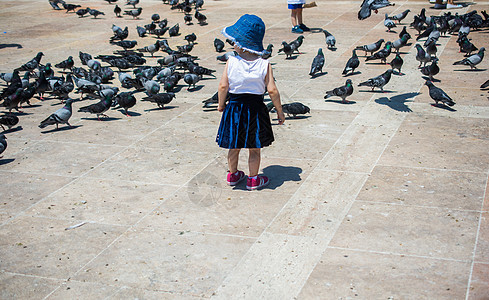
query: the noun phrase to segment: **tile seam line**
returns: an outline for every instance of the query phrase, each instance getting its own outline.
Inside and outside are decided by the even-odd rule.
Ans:
[[[411,208],[433,209],[443,210],[456,211],[463,212],[480,213],[484,211],[477,210],[463,209],[453,208],[438,206],[425,206],[421,205],[403,204],[389,202],[373,201],[357,199],[354,201],[362,203],[369,203],[382,205],[387,206],[399,206]]]
[[[376,164],[376,166],[381,167],[386,167],[401,168],[410,169],[425,170],[429,170],[447,172],[455,172],[473,174],[487,174],[487,172],[479,171],[464,170],[456,169],[447,169],[437,168],[427,167],[407,166],[401,166],[388,164],[384,164],[380,163],[381,164]]]
[[[382,254],[387,255],[411,257],[427,259],[431,259],[445,261],[459,262],[468,263],[470,262],[470,259],[465,260],[461,259],[448,258],[442,257],[433,256],[429,256],[410,254],[406,254],[394,252],[382,251],[378,251],[365,249],[349,248],[332,246],[328,246],[327,249],[348,250],[346,251],[359,252],[365,253]]]
[[[143,136],[129,145],[105,159],[101,162],[92,168],[86,171],[66,184],[62,186],[54,191],[50,193],[35,203],[29,206],[25,209],[17,214],[12,218],[7,220],[0,224],[0,228],[10,223],[18,217],[22,213],[30,209],[39,203],[41,203],[51,196],[63,189],[73,184],[83,178],[88,174],[106,162],[120,154],[128,149],[133,145],[138,142],[142,140],[159,129],[180,116],[200,103],[197,103],[181,113],[175,116],[155,129],[144,136]]]
[[[469,300],[470,293],[470,289],[472,282],[473,271],[475,262],[475,258],[477,253],[477,245],[479,240],[480,230],[481,227],[483,210],[485,202],[487,195],[487,187],[489,183],[489,172],[487,172],[486,183],[486,188],[484,192],[482,204],[481,202],[481,211],[479,214],[479,220],[477,229],[476,238],[474,243],[472,259],[469,276],[467,283],[466,295],[465,300]]]

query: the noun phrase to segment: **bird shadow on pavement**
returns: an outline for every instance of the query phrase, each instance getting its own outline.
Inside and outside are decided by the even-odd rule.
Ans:
[[[204,86],[205,85],[200,85],[192,88],[186,90],[189,92],[192,92],[201,90]]]
[[[359,90],[359,92],[375,93],[393,93],[396,91],[385,90],[381,91],[383,90]]]
[[[54,128],[50,130],[45,131],[41,131],[42,134],[50,133],[54,132],[67,131],[75,129],[84,126],[82,125],[77,125],[73,126],[65,126],[57,128]]]
[[[4,133],[11,133],[16,132],[24,129],[23,128],[22,126],[16,126],[18,127],[8,129],[1,132]]]
[[[310,28],[310,32],[313,33],[318,33],[323,32],[323,29],[321,28]]]
[[[180,106],[165,106],[163,107],[158,107],[150,109],[144,110],[145,111],[153,111],[164,110],[177,108]]]
[[[357,103],[355,102],[357,101],[346,100],[346,102],[344,102],[341,100],[332,100],[326,99],[323,101],[327,102],[331,102],[335,103],[349,105]]]
[[[132,117],[133,116],[141,116],[141,114],[136,112],[130,111],[128,111],[128,115]],[[117,111],[121,112],[121,115],[122,113],[125,117],[126,115],[126,114],[124,110],[125,109],[118,109]]]
[[[289,60],[293,60],[298,59],[296,58],[300,55],[297,54],[295,55],[293,55],[287,58],[287,57],[284,59]]]
[[[466,71],[464,72],[482,72],[488,70],[486,69],[460,69],[458,70],[453,70],[457,72],[463,71],[462,72]]]
[[[271,165],[263,168],[263,174],[268,177],[269,177],[270,181],[269,185],[263,189],[270,189],[274,190],[279,187],[283,185],[286,181],[301,181],[302,179],[300,175],[303,171],[301,168],[297,167],[289,166]]]
[[[322,73],[315,74],[310,77],[310,79],[314,79],[322,76],[328,74],[328,72],[320,72]]]
[[[20,44],[13,43],[9,44],[0,44],[0,49],[8,48],[12,48],[16,47],[17,49],[21,49],[24,47]]]
[[[406,93],[394,96],[390,98],[384,97],[379,98],[374,101],[377,103],[383,105],[385,105],[394,110],[401,112],[412,112],[412,110],[405,104],[408,102],[413,102],[413,100],[407,100],[414,97],[420,94],[421,93],[416,92],[412,92],[410,93]]]
[[[441,82],[441,80],[435,78],[431,79],[427,76],[423,76],[422,77],[424,80],[428,80],[434,82]]]
[[[2,165],[10,163],[14,161],[16,159],[12,158],[10,159],[0,159],[0,165]]]
[[[96,117],[85,117],[87,118],[82,118],[80,119],[85,120],[102,121],[112,121],[121,120],[121,118],[111,117],[103,117],[99,119]]]
[[[343,77],[347,77],[359,74],[361,74],[361,71],[357,71],[355,72],[349,73],[343,76]]]
[[[447,110],[453,112],[457,111],[457,110],[450,107],[446,105],[442,104],[431,104],[431,106],[438,108]]]

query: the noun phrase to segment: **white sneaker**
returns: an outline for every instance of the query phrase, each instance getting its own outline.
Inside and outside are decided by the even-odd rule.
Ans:
[[[453,9],[464,8],[462,7],[464,6],[460,5],[447,4],[446,8],[449,9]]]

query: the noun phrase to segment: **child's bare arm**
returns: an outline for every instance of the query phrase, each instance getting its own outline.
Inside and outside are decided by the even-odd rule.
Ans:
[[[223,112],[225,108],[226,104],[225,103],[227,95],[229,88],[229,83],[227,74],[228,64],[227,62],[226,65],[218,87],[218,110],[219,112]]]
[[[268,70],[267,74],[265,78],[265,82],[267,87],[267,90],[272,101],[277,112],[277,116],[279,120],[280,125],[284,123],[285,121],[285,116],[283,112],[280,97],[280,95],[274,80],[273,75],[271,64],[268,65]]]

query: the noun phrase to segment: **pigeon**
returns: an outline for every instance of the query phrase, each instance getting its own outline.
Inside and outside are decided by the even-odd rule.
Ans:
[[[425,46],[425,51],[428,55],[437,57],[436,56],[437,50],[436,44],[437,40],[433,38],[428,38],[424,44]]]
[[[170,37],[177,36],[179,35],[179,25],[178,23],[176,24],[168,30]]]
[[[141,100],[144,101],[149,101],[157,104],[159,108],[164,108],[164,105],[169,104],[175,96],[175,94],[171,92],[167,92],[169,93],[161,93],[142,98]]]
[[[437,64],[438,58],[434,57],[430,60],[432,60],[432,63],[429,65],[422,67],[420,70],[423,75],[429,76],[430,81],[432,81],[434,80],[433,76],[438,74],[440,70]]]
[[[409,39],[409,35],[408,34],[404,34],[400,39],[396,40],[393,42],[392,43],[393,48],[395,48],[397,53],[399,53],[401,47],[407,46],[406,45]]]
[[[79,50],[79,55],[80,61],[81,61],[83,65],[87,65],[87,62],[92,59],[93,59],[91,55],[88,53],[84,53],[80,51]]]
[[[18,88],[22,88],[22,81],[19,75],[19,71],[15,70],[14,71],[12,74],[12,77],[10,83],[6,88],[1,91],[0,95],[0,99],[6,98],[7,97],[13,94],[17,91]]]
[[[264,50],[261,56],[263,59],[267,59],[271,57],[272,53],[273,46],[272,44],[268,44],[267,48],[265,49]]]
[[[146,80],[148,81],[144,82],[144,86],[146,93],[148,96],[153,95],[159,93],[160,89],[160,84],[157,82],[153,80]]]
[[[416,41],[418,41],[423,38],[427,38],[434,29],[435,27],[435,25],[433,24],[427,28],[416,37]]]
[[[207,18],[204,14],[200,13],[200,12],[197,8],[194,15],[194,16],[197,21],[198,19],[199,25],[203,26],[201,25],[206,25],[207,23]]]
[[[202,101],[203,105],[203,108],[209,108],[213,105],[218,104],[218,93],[217,91],[214,95],[207,99]],[[229,92],[226,97],[226,103],[230,98]]]
[[[169,28],[167,27],[163,27],[165,28],[157,28],[152,31],[152,33],[156,35],[159,38],[167,32]]]
[[[322,73],[322,69],[324,65],[325,61],[324,55],[322,49],[323,48],[319,48],[318,52],[314,59],[313,60],[311,67],[310,73],[309,74],[310,76],[314,76],[318,73]]]
[[[70,12],[71,11],[75,12],[75,9],[81,7],[81,5],[79,5],[63,3],[63,5],[62,3],[64,9],[66,9],[66,13]]]
[[[114,9],[114,13],[116,16],[116,17],[120,18],[121,16],[122,9],[117,5],[116,5]]]
[[[72,127],[68,122],[70,118],[72,115],[72,104],[73,100],[71,99],[67,99],[64,107],[59,109],[52,114],[47,118],[40,123],[39,128],[44,128],[50,125],[56,125],[56,129],[58,129],[58,124],[66,124],[70,127]]]
[[[380,88],[381,91],[385,91],[383,89],[383,87],[390,81],[393,70],[389,69],[382,74],[376,77],[368,79],[368,80],[359,84],[359,86],[367,86],[371,87],[373,92],[375,87]]]
[[[457,61],[452,64],[455,65],[469,65],[471,69],[477,69],[476,65],[480,63],[483,59],[484,58],[484,54],[485,48],[483,47],[481,47],[478,52],[478,53],[472,55],[460,61]]]
[[[230,56],[235,56],[238,54],[234,51],[230,51],[232,52],[227,52],[224,54],[220,56],[217,56],[216,59],[222,62],[226,62]],[[287,44],[286,42],[283,43]]]
[[[307,106],[299,102],[294,102],[292,103],[283,104],[282,107],[283,112],[284,112],[289,118],[291,114],[295,119],[297,115],[303,114],[310,113],[310,108]]]
[[[125,113],[127,117],[131,116],[128,113],[128,109],[132,107],[136,104],[136,99],[133,94],[133,92],[123,92],[118,94],[117,94],[114,99],[114,105],[115,105],[114,109],[123,108]]]
[[[200,80],[198,75],[189,73],[191,74],[187,74],[184,76],[184,80],[188,85],[189,83],[189,87],[186,89],[189,90],[193,84],[194,89],[196,84],[199,80]]]
[[[130,10],[124,11],[124,15],[128,15],[133,17],[133,19],[139,18],[140,13],[141,15],[142,9],[140,6],[139,8]]]
[[[15,69],[15,70],[20,71],[25,71],[32,72],[39,66],[42,56],[44,56],[43,52],[38,52],[35,57],[20,67]]]
[[[7,126],[8,130],[9,130],[14,126],[18,124],[19,120],[19,118],[13,114],[7,114],[0,117],[0,126],[5,132],[5,127],[3,126]]]
[[[0,79],[4,80],[6,83],[10,83],[12,79],[13,75],[13,73],[0,73]]]
[[[349,96],[352,95],[353,91],[352,79],[347,79],[345,85],[340,87],[334,88],[333,90],[327,91],[325,97],[324,95],[324,99],[327,99],[332,96],[337,96],[341,98],[342,99],[342,103],[348,103],[350,102],[345,99]]]
[[[369,51],[371,56],[374,52],[378,51],[384,42],[384,39],[379,39],[378,41],[374,43],[361,46],[358,46],[354,49],[358,50],[362,50],[365,51],[365,56],[367,55],[367,51],[368,53]]]
[[[104,0],[110,4],[114,3],[112,2],[116,2],[119,0]]]
[[[127,5],[133,5],[133,8],[136,8],[136,6],[139,2],[139,0],[127,0],[126,6]]]
[[[360,62],[357,55],[356,54],[356,49],[353,49],[352,54],[352,55],[348,60],[344,69],[342,73],[343,75],[347,75],[348,72],[352,72],[349,74],[353,74],[356,68],[358,68]]]
[[[214,42],[214,46],[216,51],[217,52],[219,53],[223,51],[225,45],[223,41],[218,38],[215,38]]]
[[[155,23],[152,23],[144,25],[144,29],[150,34],[154,33],[152,32],[156,29],[156,25]]]
[[[118,26],[117,26],[113,24],[112,26],[112,30],[114,35],[110,38],[110,42],[119,40],[120,41],[125,40],[128,36],[129,33],[127,25],[124,29],[124,30]]]
[[[178,51],[182,53],[187,54],[193,49],[194,44],[186,44],[188,45],[178,46],[177,47]]]
[[[403,19],[406,18],[406,17],[410,11],[408,8],[407,10],[406,10],[402,12],[397,14],[390,17],[389,18],[394,21],[398,21],[398,24],[400,24]]]
[[[190,44],[192,44],[196,41],[197,37],[195,33],[192,33],[187,35],[183,38]]]
[[[225,40],[230,46],[234,47],[234,43],[235,45],[234,41],[228,38]]]
[[[465,53],[466,53],[466,56],[470,56],[471,55],[473,51],[477,51],[478,49],[474,44],[470,42],[466,35],[461,35],[457,40],[458,45],[459,43],[460,52]]]
[[[4,134],[0,134],[0,154],[1,154],[5,151],[7,147],[6,136]],[[1,159],[4,156],[0,156]]]
[[[155,52],[159,51],[160,47],[160,45],[157,41],[155,44],[153,44],[146,46],[143,48],[137,49],[137,51],[143,52],[147,52],[151,54],[152,58],[153,57]]]
[[[137,26],[136,29],[139,37],[145,37],[147,32],[147,29],[145,27]]]
[[[389,63],[392,69],[397,69],[399,75],[403,75],[403,72],[402,74],[401,70],[403,63],[404,62],[399,53],[396,53],[396,55],[394,59]]]
[[[105,97],[105,98],[100,101],[100,102],[83,107],[79,108],[78,112],[86,112],[97,115],[97,118],[100,122],[100,116],[108,117],[108,116],[104,114],[111,106],[112,102],[112,98],[110,97]]]
[[[55,67],[58,68],[63,69],[63,73],[64,72],[66,68],[67,69],[71,70],[72,69],[74,65],[74,61],[72,56],[70,56],[65,60],[64,60],[59,63],[55,64]]]
[[[19,107],[21,108],[23,103],[27,103],[30,107],[30,100],[34,95],[37,91],[37,85],[34,81],[34,83],[29,84],[29,86],[24,89],[21,94],[21,98],[19,103]]]
[[[290,47],[294,50],[292,51],[298,51],[296,52],[300,53],[299,48],[302,44],[305,36],[301,35],[298,38],[293,41],[289,43]]]
[[[78,9],[76,12],[76,14],[80,17],[78,18],[83,18],[85,15],[89,13],[89,8],[85,8],[87,9]]]
[[[363,20],[371,16],[371,11],[373,11],[378,14],[378,9],[389,6],[393,6],[396,4],[391,3],[387,0],[363,0],[360,11],[358,13],[358,18],[359,20]]]
[[[100,15],[105,15],[104,12],[94,9],[89,9],[89,14],[93,16],[94,18],[98,18],[96,17]]]
[[[126,49],[131,49],[135,47],[137,45],[137,41],[133,40],[127,41],[129,40],[122,40],[124,41],[110,42],[110,43],[114,45],[116,45],[123,48],[126,52],[128,50]]]
[[[66,78],[67,79],[63,82],[56,82],[53,87],[52,91],[50,91],[51,95],[57,96],[60,99],[67,99],[70,92],[74,91],[74,85],[71,72],[69,73]]]
[[[154,13],[151,17],[153,23],[158,23],[160,20],[160,15],[155,13],[155,15]]]
[[[22,94],[23,90],[20,86],[20,88],[16,89],[16,91],[12,94],[5,98],[2,104],[1,103],[2,106],[7,108],[11,114],[12,109],[14,109],[20,112],[19,107],[19,105],[22,99]]]
[[[403,28],[399,34],[399,38],[400,38],[404,37],[402,36],[406,34],[407,36],[408,41],[410,38],[411,40],[411,36],[407,31],[406,26],[403,26]]]
[[[336,49],[335,47],[336,41],[335,37],[330,33],[326,30],[323,29],[323,32],[325,36],[327,47],[329,49]]]
[[[168,20],[166,18],[162,20],[158,23],[158,26],[161,28],[166,28],[168,24]]]
[[[431,60],[431,56],[423,49],[421,45],[417,44],[415,46],[417,50],[416,59],[416,60],[420,62],[420,63],[418,67],[419,69],[423,63],[423,66],[425,66],[427,62],[428,62]]]
[[[49,4],[51,5],[54,10],[61,10],[61,9],[58,5],[58,4],[63,2],[65,1],[55,0],[48,0]]]
[[[282,44],[282,48],[277,52],[284,52],[286,55],[286,59],[290,58],[292,55],[294,51],[290,45],[287,42],[283,41]]]
[[[441,102],[445,105],[452,106],[456,103],[442,90],[443,89],[437,87],[429,80],[425,81],[425,85],[427,85],[429,89],[429,94],[431,98],[435,101],[435,105],[433,106],[438,106],[438,103]]]
[[[192,25],[192,15],[189,14],[185,14],[184,17],[184,23],[187,25]]]
[[[384,26],[387,27],[388,30],[386,31],[390,32],[392,28],[397,27],[394,21],[389,18],[387,13],[386,12],[384,22]]]
[[[91,59],[87,61],[87,65],[91,70],[96,71],[100,70],[101,66],[101,63],[98,61],[94,59]]]
[[[489,80],[488,80],[484,82],[480,87],[482,89],[489,87]]]
[[[391,53],[392,48],[392,44],[389,40],[385,45],[383,49],[380,50],[372,55],[367,57],[366,60],[367,61],[379,59],[385,64],[386,64],[386,60],[387,58]]]

